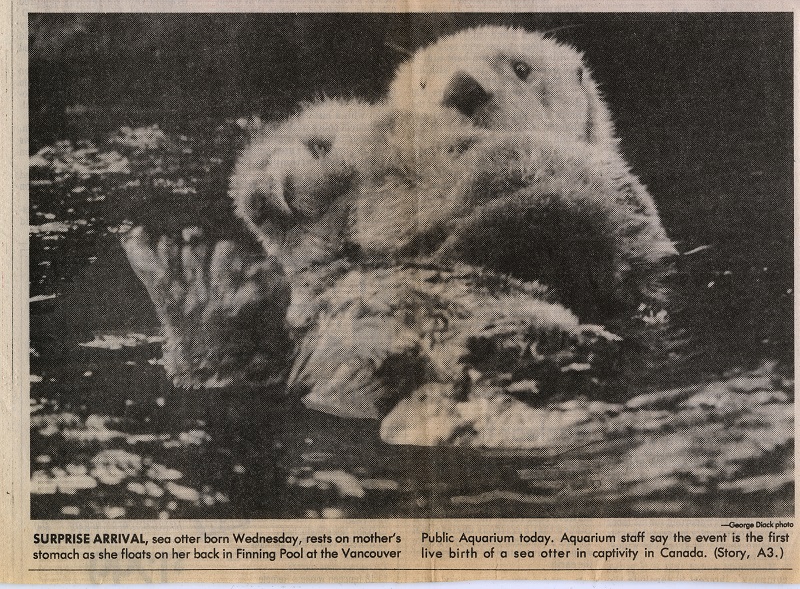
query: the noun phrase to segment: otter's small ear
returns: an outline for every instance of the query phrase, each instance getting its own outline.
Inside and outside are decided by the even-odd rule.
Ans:
[[[578,67],[577,70],[577,76],[578,84],[582,85],[583,81],[583,67]]]

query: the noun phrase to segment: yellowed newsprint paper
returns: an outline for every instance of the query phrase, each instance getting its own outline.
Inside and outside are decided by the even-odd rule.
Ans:
[[[3,5],[3,163],[0,385],[2,393],[0,581],[19,583],[273,582],[308,583],[542,579],[800,582],[795,474],[794,96],[796,5],[792,2],[646,2],[326,3],[174,1],[12,0]]]

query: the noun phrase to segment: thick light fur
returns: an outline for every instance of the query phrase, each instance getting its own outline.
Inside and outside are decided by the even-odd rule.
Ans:
[[[613,206],[622,205],[623,216],[635,211],[634,217],[620,223],[609,223],[607,236],[620,245],[618,251],[628,261],[615,265],[615,272],[630,276],[638,290],[658,299],[665,298],[664,278],[669,274],[669,259],[677,253],[664,230],[652,196],[630,169],[620,151],[610,112],[582,54],[572,47],[537,32],[498,26],[484,26],[457,32],[416,51],[410,60],[400,66],[391,85],[387,101],[391,106],[438,118],[460,117],[465,123],[489,130],[521,133],[529,138],[529,145],[558,145],[559,155],[586,160],[583,145],[591,149],[590,160],[594,169],[615,178],[614,196],[606,201],[610,213]],[[601,189],[597,194],[601,199],[610,195]]]
[[[419,150],[424,152],[423,164],[414,167],[413,172],[397,178],[392,167],[381,176],[380,191],[368,185],[358,192],[351,207],[349,236],[364,252],[429,260],[437,264],[467,263],[550,285],[582,319],[606,320],[623,306],[636,308],[642,301],[663,303],[662,281],[674,249],[650,203],[639,199],[644,187],[621,165],[608,161],[601,150],[579,142],[554,144],[522,133],[473,131],[462,128],[441,144],[441,137]],[[435,182],[427,171],[435,170]]]
[[[627,200],[651,219],[650,226],[662,226],[653,198],[639,180],[631,172],[621,153],[609,110],[582,54],[572,47],[541,34],[517,28],[485,26],[466,30],[443,38],[415,52],[412,58],[400,66],[391,85],[387,101],[391,106],[438,118],[460,117],[465,123],[491,130],[518,132],[529,136],[533,142],[558,143],[564,153],[583,144],[593,147],[592,158],[599,167],[607,166],[618,175],[627,175],[630,185]],[[518,67],[526,75],[520,77]]]
[[[427,383],[442,383],[457,396],[481,381],[494,390],[506,390],[495,365],[474,371],[483,352],[469,349],[475,343],[510,337],[534,348],[542,341],[535,326],[550,315],[560,317],[551,328],[565,335],[567,348],[582,347],[583,322],[604,321],[622,309],[663,302],[662,281],[675,250],[660,221],[653,200],[620,156],[608,111],[578,52],[539,35],[517,30],[487,27],[460,33],[424,49],[399,70],[386,103],[371,105],[355,101],[326,100],[306,106],[299,114],[260,133],[242,153],[231,180],[230,191],[236,211],[282,270],[273,279],[290,288],[291,304],[282,285],[274,294],[258,288],[248,307],[267,309],[270,318],[283,310],[290,335],[298,345],[289,372],[289,386],[307,391],[306,404],[337,414],[379,418],[402,396]],[[172,340],[191,339],[189,361],[171,362],[189,375],[181,379],[196,385],[190,374],[200,366],[218,382],[214,364],[235,367],[243,361],[216,349],[211,326],[195,338],[191,315],[179,312],[207,289],[201,264],[192,262],[197,245],[184,246],[190,266],[184,295],[172,296],[172,259],[153,258],[147,240],[136,234],[125,241],[129,258],[149,289]],[[506,318],[516,326],[506,334],[492,331],[498,319],[490,309],[510,304],[499,293],[509,291],[522,306]],[[242,298],[221,294],[208,304],[235,318]],[[497,287],[509,275],[524,282]],[[243,287],[254,287],[246,264]],[[475,288],[479,276],[487,276],[489,287]],[[450,273],[464,264],[480,269]],[[455,338],[470,342],[468,346],[447,344]],[[185,352],[167,343],[164,353]],[[418,270],[435,267],[433,279]],[[250,367],[225,372],[245,375]],[[590,342],[586,357],[597,357]],[[157,272],[141,272],[150,263]]]
[[[651,197],[621,159],[607,157],[607,149],[578,140],[554,142],[542,135],[479,128],[446,109],[435,116],[355,103],[320,102],[257,139],[243,154],[230,185],[237,211],[272,255],[276,255],[289,273],[346,256],[373,261],[425,260],[437,264],[467,263],[549,284],[583,317],[600,321],[619,308],[618,303],[635,306],[643,299],[659,301],[663,294],[659,283],[674,248],[661,224]],[[325,142],[325,153],[311,154],[312,147]],[[286,185],[292,187],[287,201]]]
[[[278,257],[288,265],[292,262],[286,254],[300,255],[298,244],[293,247],[287,244],[298,238],[295,228],[300,224],[305,229],[341,197],[363,181],[369,167],[369,145],[377,144],[374,136],[381,132],[375,123],[383,109],[360,101],[326,100],[305,106],[299,115],[268,127],[256,135],[239,157],[230,182],[230,193],[237,214],[260,241],[268,254]],[[319,241],[319,247],[327,249],[329,244]],[[312,250],[313,244],[305,244]]]
[[[400,66],[390,87],[388,102],[396,108],[435,115],[444,110],[460,112],[465,120],[484,128],[509,130],[542,135],[551,135],[553,140],[582,141],[616,153],[617,143],[609,111],[581,54],[573,48],[540,34],[517,28],[486,26],[466,30],[440,39],[436,42],[415,52],[412,58]],[[471,91],[472,100],[458,94]],[[516,68],[528,73],[523,80]]]

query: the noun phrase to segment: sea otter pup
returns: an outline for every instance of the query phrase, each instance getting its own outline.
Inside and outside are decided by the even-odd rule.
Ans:
[[[332,99],[305,105],[300,114],[261,130],[241,153],[230,181],[229,195],[233,200],[236,213],[262,244],[267,254],[281,258],[282,263],[292,266],[303,264],[299,258],[307,251],[307,256],[321,258],[333,256],[337,252],[328,250],[336,245],[330,240],[340,227],[319,228],[320,239],[313,243],[307,241],[302,245],[297,241],[310,233],[293,231],[297,226],[308,227],[355,186],[362,184],[376,154],[370,153],[370,148],[380,144],[378,136],[385,135],[378,122],[384,110],[379,107],[358,101],[348,101]],[[315,244],[324,251],[313,252]],[[332,222],[341,221],[328,214]]]
[[[420,234],[440,223],[439,214],[450,215],[448,203],[461,202],[474,180],[471,168],[461,157],[482,133],[449,113],[435,117],[394,110],[382,104],[371,105],[357,101],[325,100],[307,105],[298,115],[260,132],[241,154],[231,178],[229,194],[233,200],[236,213],[262,244],[267,253],[276,257],[290,271],[342,257],[344,248],[356,247],[384,257],[396,254],[411,233]],[[385,244],[373,249],[366,216]]]
[[[231,181],[231,193],[239,215],[288,272],[348,256],[375,261],[425,260],[438,264],[466,263],[551,285],[565,303],[585,320],[604,321],[625,306],[635,308],[641,302],[660,302],[663,293],[659,282],[674,251],[646,191],[619,158],[608,158],[606,149],[577,140],[553,142],[543,135],[478,128],[445,109],[434,116],[357,103],[329,101],[312,104],[298,116],[265,132],[244,151]]]

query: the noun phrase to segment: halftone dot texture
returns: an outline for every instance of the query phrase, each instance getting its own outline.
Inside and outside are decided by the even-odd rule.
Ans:
[[[428,47],[417,51],[390,84],[391,67],[376,67],[370,51],[351,51],[360,65],[346,79],[338,67],[313,67],[323,53],[336,65],[363,37],[383,46],[380,30],[341,27],[334,43],[286,33],[305,17],[274,17],[263,30],[242,16],[170,17],[75,16],[56,21],[34,16],[32,84],[42,86],[49,66],[74,50],[60,38],[137,48],[138,23],[161,18],[164,31],[183,30],[183,39],[160,49],[185,56],[160,63],[187,63],[189,84],[166,90],[153,80],[140,94],[164,101],[170,125],[122,128],[108,143],[80,141],[50,144],[41,127],[58,119],[42,97],[74,101],[70,113],[93,113],[85,86],[67,87],[67,93],[32,92],[32,204],[32,215],[55,215],[58,199],[42,199],[47,190],[83,212],[98,195],[109,199],[109,220],[138,205],[146,219],[121,237],[129,262],[155,305],[165,336],[162,362],[177,387],[165,394],[100,384],[103,363],[81,370],[92,400],[105,395],[126,409],[89,406],[86,418],[42,396],[32,410],[36,497],[125,485],[123,504],[163,514],[192,513],[233,500],[237,514],[343,517],[386,512],[386,504],[413,514],[597,514],[601,508],[620,514],[791,513],[793,469],[793,383],[784,368],[768,362],[756,370],[736,369],[687,387],[647,392],[629,381],[629,362],[646,364],[670,335],[672,314],[666,287],[675,250],[649,193],[621,156],[597,78],[624,85],[627,73],[607,46],[608,62],[587,63],[577,51],[541,35],[507,27],[484,27],[445,37],[427,30]],[[84,466],[50,464],[53,431],[63,433],[65,456],[83,443],[152,444],[159,460],[149,464],[135,451],[105,448]],[[260,111],[275,126],[267,132],[255,118],[221,123],[210,103],[243,100],[238,92],[250,76],[261,76]],[[34,225],[32,260],[47,262],[53,236],[82,237],[83,226],[68,215]],[[322,88],[342,87],[377,99],[380,76],[389,106],[374,107],[354,100],[315,99],[311,106],[296,106]],[[136,510],[89,501],[65,504],[59,516],[125,517]],[[219,229],[243,219],[274,258]],[[172,115],[191,111],[214,119],[192,122],[210,137],[198,142]],[[184,432],[180,404],[205,407],[206,416]],[[412,465],[402,445],[446,447]],[[187,61],[191,30],[200,45],[225,46]],[[231,170],[242,181],[241,200],[224,198]],[[137,335],[91,339],[131,347],[150,339]],[[219,42],[252,31],[257,48]],[[737,109],[710,109],[684,96],[700,117]],[[228,81],[210,84],[198,65],[210,58],[216,66],[203,71]],[[662,191],[674,181],[657,157]],[[56,305],[46,291],[36,291],[32,304]],[[123,31],[122,41],[103,42],[105,29]],[[46,373],[31,391],[54,391]],[[507,462],[496,461],[486,449],[518,455]],[[714,174],[696,165],[685,176],[707,178]],[[649,140],[631,136],[640,160]],[[763,115],[751,133],[764,133],[772,118]],[[307,32],[332,28],[309,16]],[[644,93],[635,88],[618,100],[633,102]],[[181,425],[173,437],[158,419]],[[230,63],[261,65],[234,73]],[[42,337],[31,346],[45,351],[48,339]],[[195,457],[178,465],[170,454]],[[138,404],[154,407],[155,422]],[[244,134],[255,135],[242,153]],[[206,468],[193,483],[191,471]]]

